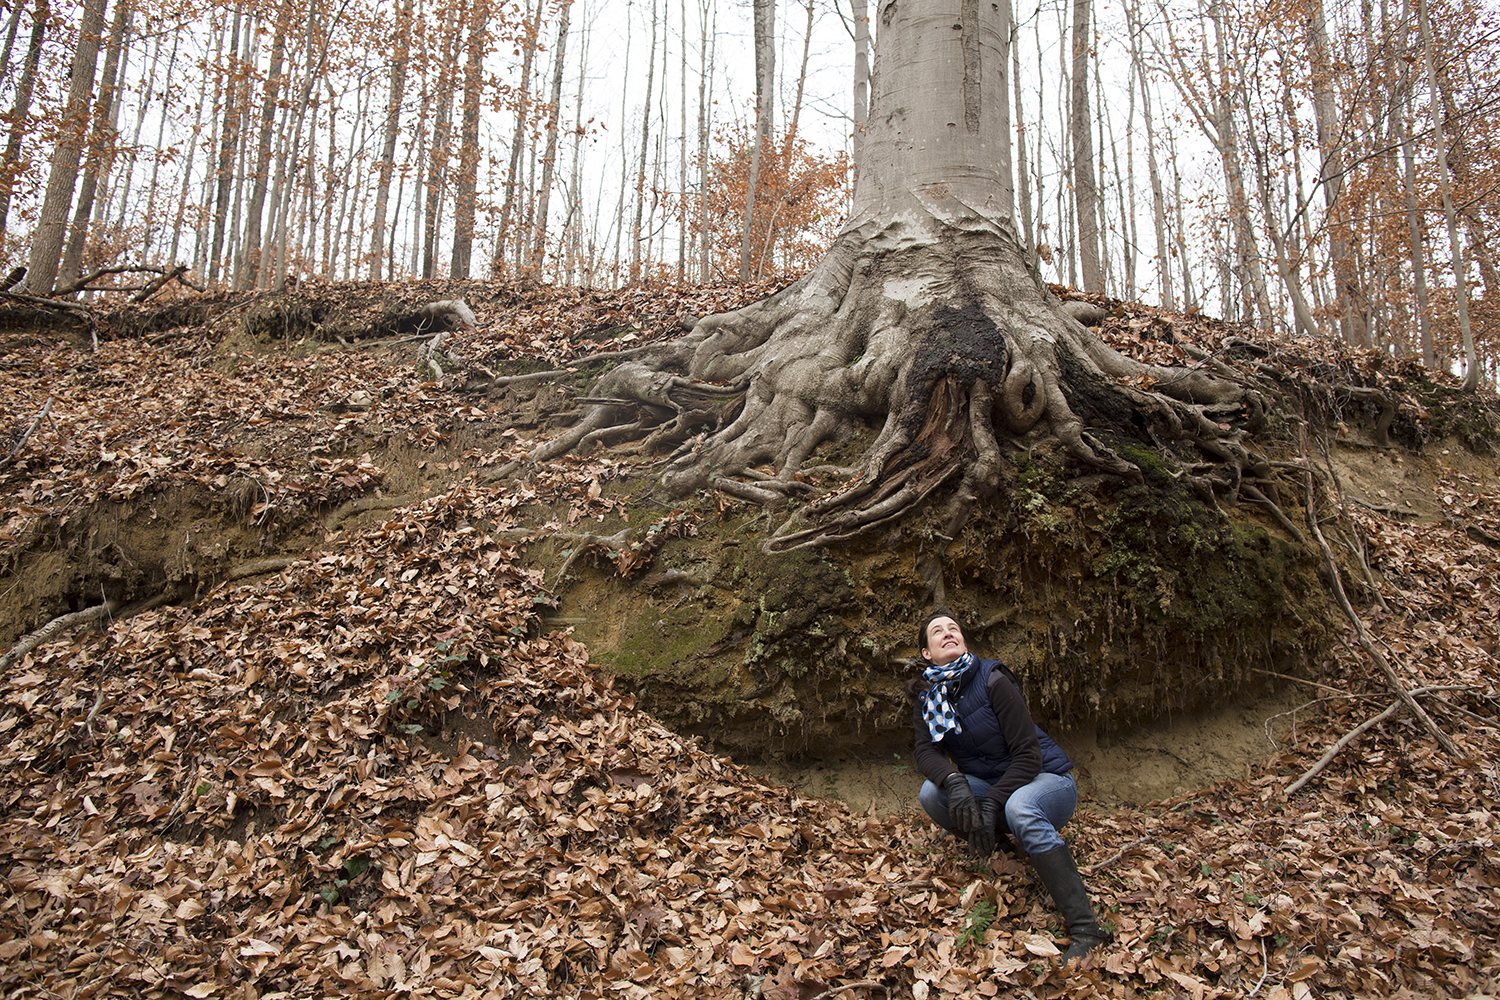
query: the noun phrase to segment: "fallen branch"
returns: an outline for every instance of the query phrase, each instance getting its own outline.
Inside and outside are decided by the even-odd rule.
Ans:
[[[7,290],[0,290],[0,297],[6,298],[34,305],[78,313],[86,317],[92,317],[92,310],[87,306],[80,303],[35,296]]]
[[[1422,723],[1449,755],[1458,756],[1460,752],[1456,744],[1437,725],[1403,684],[1388,660],[1373,641],[1360,618],[1353,608],[1342,585],[1340,574],[1331,548],[1319,528],[1314,499],[1315,493],[1312,475],[1309,470],[1306,474],[1306,505],[1308,520],[1312,533],[1324,556],[1330,579],[1329,584],[1339,605],[1354,626],[1361,647],[1386,676],[1387,682],[1400,699]]]
[[[0,469],[15,461],[24,446],[40,424],[48,415],[53,399],[49,396],[43,406],[26,431],[17,442],[10,452],[0,463]]]
[[[101,604],[56,618],[21,639],[9,650],[0,657],[0,670],[4,670],[39,646],[49,641],[63,631],[107,617],[125,619],[152,609],[173,599],[176,592],[164,592],[153,597],[126,607],[119,601],[107,601]]]
[[[136,295],[129,300],[133,303],[141,303],[145,301],[174,279],[178,279],[191,287],[195,287],[183,277],[188,269],[186,265],[180,264],[145,284]]]
[[[56,295],[68,295],[83,291],[136,291],[144,293],[131,301],[142,302],[168,281],[175,278],[197,291],[205,291],[201,287],[194,285],[183,277],[187,270],[186,265],[178,264],[170,268],[158,265],[115,266],[98,269],[86,275],[81,276],[69,285],[55,290]],[[161,276],[140,286],[92,288],[92,283],[102,277],[120,274],[155,274]]]
[[[1390,705],[1386,710],[1362,723],[1331,746],[1317,763],[1287,788],[1285,794],[1289,797],[1297,792],[1319,773],[1347,746],[1365,732],[1395,715],[1404,704],[1400,699]]]

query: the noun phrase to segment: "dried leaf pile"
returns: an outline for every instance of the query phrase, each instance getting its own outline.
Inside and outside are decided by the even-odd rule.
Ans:
[[[1024,861],[1003,855],[981,868],[924,822],[865,814],[766,783],[635,710],[566,633],[540,627],[553,598],[523,561],[525,490],[479,479],[476,454],[444,492],[331,536],[275,577],[218,586],[190,606],[167,607],[39,645],[0,673],[0,991],[11,997],[542,996],[849,998],[1026,995],[1052,997],[1471,997],[1500,994],[1500,776],[1495,694],[1500,525],[1497,483],[1449,477],[1440,494],[1449,517],[1422,527],[1351,509],[1390,607],[1367,622],[1465,756],[1451,759],[1404,713],[1365,733],[1294,797],[1283,792],[1333,741],[1395,700],[1352,641],[1310,692],[1293,739],[1240,780],[1144,808],[1078,815],[1065,830],[1114,941],[1085,969],[1052,966],[1061,936],[1050,901]],[[193,350],[107,343],[93,354],[54,351],[2,372],[10,406],[40,385],[63,413],[6,476],[8,524],[41,507],[163,490],[165,482],[214,485],[244,464],[272,497],[324,508],[382,475],[375,463],[334,457],[339,421],[380,419],[397,435],[450,434],[467,409],[415,374],[369,358],[246,359],[230,376],[197,364]],[[597,469],[562,464],[526,489],[570,497],[591,517]],[[128,425],[131,386],[174,403]],[[334,404],[380,388],[385,398],[356,418]],[[250,423],[288,438],[252,459]],[[309,469],[305,456],[322,448],[341,466]],[[303,468],[276,457],[304,447]]]

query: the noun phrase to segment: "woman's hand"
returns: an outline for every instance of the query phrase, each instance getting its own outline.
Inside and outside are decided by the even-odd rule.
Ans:
[[[975,797],[966,777],[960,772],[953,772],[943,782],[949,801],[948,805],[950,818],[959,832],[965,834],[971,834],[980,821],[980,806]]]
[[[997,841],[997,828],[1001,807],[999,802],[987,796],[978,803],[979,819],[969,836],[970,853],[979,858],[987,858],[995,849]]]

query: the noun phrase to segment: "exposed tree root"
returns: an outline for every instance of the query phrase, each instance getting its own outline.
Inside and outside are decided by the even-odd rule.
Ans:
[[[1246,445],[1266,410],[1259,389],[1220,363],[1210,371],[1160,368],[1130,360],[1102,343],[1039,283],[1013,238],[984,220],[928,219],[916,226],[909,220],[847,231],[814,271],[777,294],[741,309],[702,320],[683,338],[641,349],[601,378],[584,402],[590,408],[563,434],[534,448],[530,460],[543,462],[572,450],[632,440],[665,457],[660,480],[675,495],[711,488],[758,504],[799,504],[762,543],[771,552],[833,545],[883,527],[942,495],[944,534],[955,536],[974,505],[999,489],[1006,441],[1029,449],[1052,441],[1082,466],[1137,483],[1144,475],[1113,443],[1133,440],[1182,457],[1178,471],[1201,496],[1235,498],[1248,479],[1268,479],[1272,469]],[[856,438],[868,442],[849,468],[807,467],[821,448],[838,449]]]

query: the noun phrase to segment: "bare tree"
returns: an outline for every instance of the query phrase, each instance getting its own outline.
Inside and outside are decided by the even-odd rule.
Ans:
[[[650,132],[649,124],[656,57],[659,18],[656,0],[652,0],[652,25],[646,82],[646,91],[641,118],[641,137],[638,166],[636,171],[634,220],[631,232],[630,279],[632,283],[641,279],[643,223],[646,186],[645,174]]]
[[[487,26],[488,8],[485,3],[469,7],[468,51],[464,79],[458,176],[455,188],[455,222],[450,272],[454,278],[469,278],[476,217],[477,189],[477,174],[480,156],[479,133],[480,100],[484,87],[483,59],[489,48]]]
[[[530,84],[532,65],[540,36],[540,23],[545,3],[541,0],[528,0],[529,21],[522,44],[522,67],[520,77],[522,84],[517,99],[516,116],[510,148],[510,160],[504,183],[505,192],[500,214],[497,238],[493,258],[493,267],[498,274],[506,258],[510,228],[520,177],[520,159],[529,122]],[[629,40],[627,34],[627,66]],[[529,6],[534,1],[535,9]]]
[[[291,4],[283,2],[272,27],[273,37],[261,106],[250,201],[245,214],[245,231],[240,258],[242,265],[237,269],[236,286],[243,289],[255,287],[259,279],[262,251],[262,217],[270,179],[273,131],[280,92],[283,60],[285,55],[286,38],[292,11]]]
[[[756,75],[756,129],[746,193],[740,260],[740,279],[744,281],[750,278],[751,245],[754,231],[754,214],[761,163],[772,129],[772,116],[774,100],[775,58],[774,0],[754,0],[753,44]]]
[[[104,22],[105,0],[86,0],[78,29],[70,76],[69,91],[52,154],[43,204],[33,233],[28,262],[27,287],[33,294],[46,295],[51,293],[58,274],[71,206],[89,122],[90,102]]]
[[[1099,220],[1101,203],[1095,178],[1092,133],[1094,118],[1089,104],[1088,87],[1092,53],[1092,0],[1073,0],[1072,53],[1070,124],[1075,205],[1077,214],[1077,239],[1082,285],[1086,292],[1104,292],[1104,279],[1101,265]]]
[[[1447,144],[1441,116],[1442,103],[1437,76],[1435,46],[1426,0],[1417,0],[1417,12],[1423,44],[1423,53],[1429,92],[1428,102],[1437,157],[1437,170],[1453,262],[1456,301],[1466,368],[1463,386],[1465,391],[1473,391],[1478,385],[1479,365],[1470,320],[1466,269],[1462,243],[1459,234],[1451,187],[1451,178],[1447,157]]]
[[[90,225],[101,175],[114,155],[116,139],[114,125],[116,106],[115,94],[122,50],[130,16],[129,0],[122,0],[116,6],[92,119],[92,125],[83,173],[78,188],[78,195],[68,239],[60,265],[59,284],[65,288],[72,287],[80,276],[85,249],[90,236]]]

